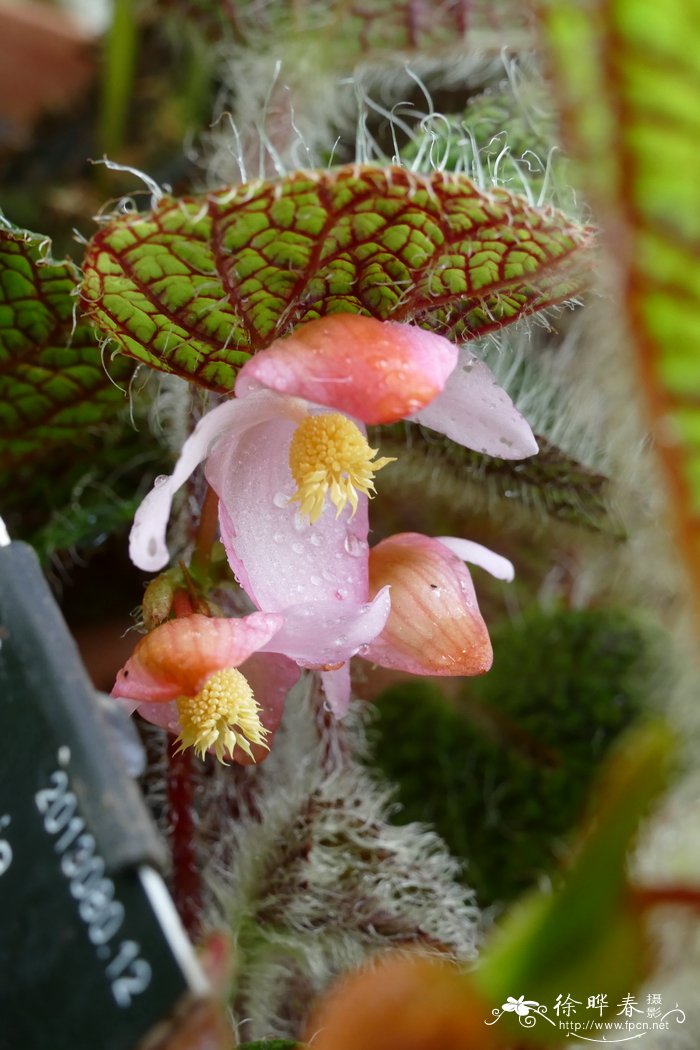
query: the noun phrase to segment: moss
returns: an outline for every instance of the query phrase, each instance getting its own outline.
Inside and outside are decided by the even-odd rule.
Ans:
[[[484,678],[464,680],[459,696],[450,700],[434,682],[416,679],[390,688],[379,698],[373,734],[373,762],[398,788],[397,822],[422,821],[433,824],[454,854],[466,861],[464,880],[476,889],[480,905],[511,899],[552,869],[562,851],[562,838],[578,820],[594,770],[613,741],[646,705],[652,688],[650,640],[647,631],[621,611],[578,611],[534,612],[493,632],[494,669]]]

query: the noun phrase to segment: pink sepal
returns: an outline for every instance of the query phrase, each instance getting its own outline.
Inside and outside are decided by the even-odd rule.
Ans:
[[[243,618],[216,618],[195,614],[162,624],[139,641],[131,657],[119,672],[111,695],[138,701],[165,702],[183,696],[195,696],[212,673],[218,670],[237,667],[263,646],[281,627],[284,619],[278,615],[257,612]]]
[[[381,666],[423,675],[477,675],[489,670],[492,660],[492,650],[487,629],[479,610],[470,574],[461,560],[436,539],[413,533],[404,533],[387,538],[370,551],[370,590],[391,585],[391,612],[384,631],[361,654]]]
[[[322,671],[320,676],[328,705],[334,716],[339,719],[344,717],[348,710],[351,697],[351,681],[349,664],[345,663],[339,668],[329,671]]]
[[[457,347],[447,339],[414,326],[351,314],[335,314],[302,324],[291,335],[277,340],[247,361],[239,373],[235,388],[237,397],[244,398],[262,387],[341,411],[368,424],[390,423],[413,414],[431,402],[442,390],[457,361]]]

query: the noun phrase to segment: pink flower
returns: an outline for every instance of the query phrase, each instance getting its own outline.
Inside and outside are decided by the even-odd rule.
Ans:
[[[490,669],[493,655],[487,628],[479,610],[472,580],[464,560],[478,565],[499,579],[513,580],[513,566],[508,560],[471,541],[449,537],[433,538],[413,533],[392,535],[373,548],[369,555],[370,595],[389,585],[391,589],[391,611],[384,630],[360,653],[369,660],[382,666],[421,675],[452,675],[471,676],[484,673]]]
[[[369,590],[368,501],[374,490],[374,474],[391,463],[367,445],[364,425],[411,419],[430,427],[473,449],[507,458],[522,458],[538,451],[531,430],[486,366],[442,337],[410,326],[344,313],[309,322],[248,360],[239,373],[234,397],[205,415],[184,445],[172,476],[160,478],[137,512],[131,536],[131,559],[144,570],[157,571],[169,561],[165,535],[173,495],[202,460],[208,481],[218,495],[221,536],[233,571],[256,607],[282,616],[282,625],[265,647],[286,655],[302,666],[322,668],[328,699],[337,712],[346,706],[350,688],[346,660],[378,638],[390,613],[389,585]],[[400,580],[391,578],[391,587],[401,587]]]
[[[201,756],[210,749],[222,763],[226,757],[243,764],[262,761],[266,756],[281,719],[286,695],[300,675],[296,664],[280,655],[257,653],[258,649],[271,638],[281,625],[282,617],[258,612],[242,618],[211,618],[198,614],[166,622],[141,639],[131,657],[119,672],[112,694],[148,720],[178,734],[181,750],[191,745]]]

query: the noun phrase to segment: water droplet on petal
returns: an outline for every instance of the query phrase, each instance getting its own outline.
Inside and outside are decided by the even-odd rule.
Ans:
[[[310,542],[312,546],[316,547],[320,546],[322,542],[321,538],[317,532],[313,532],[310,538]]]
[[[154,479],[153,486],[155,488],[159,488],[169,480],[170,475],[159,475]]]
[[[305,530],[309,525],[309,521],[298,511],[294,514],[293,523],[294,529],[298,532]]]
[[[273,503],[277,508],[281,509],[287,506],[289,499],[286,493],[282,492],[277,492],[273,497]]]
[[[320,577],[316,575],[311,575],[310,578],[310,583],[315,586],[319,586],[322,582]]]
[[[353,557],[358,557],[362,556],[368,547],[367,543],[356,536],[352,534],[347,534],[344,541],[344,546],[347,553]]]
[[[297,555],[303,554],[305,549],[302,543],[297,542],[292,545],[292,549],[294,553],[299,554]]]
[[[273,535],[273,540],[275,543],[279,543],[283,542],[284,536],[282,533],[278,532]]]

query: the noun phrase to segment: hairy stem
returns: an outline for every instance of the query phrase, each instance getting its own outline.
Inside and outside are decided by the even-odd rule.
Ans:
[[[174,903],[188,935],[195,941],[199,932],[201,909],[201,881],[195,846],[196,829],[193,814],[194,801],[192,755],[191,749],[177,753],[176,742],[172,741],[169,746],[168,757],[167,790],[169,822],[169,841],[172,859],[172,891]]]

